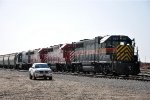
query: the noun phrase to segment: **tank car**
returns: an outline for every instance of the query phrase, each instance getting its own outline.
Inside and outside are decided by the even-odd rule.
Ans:
[[[11,53],[13,54],[9,54],[9,61],[8,59],[9,63],[9,68],[11,69],[16,67],[16,59],[17,53]]]
[[[4,55],[3,66],[4,68],[8,68],[9,66],[9,54],[5,54],[7,55]]]
[[[3,68],[3,66],[4,56],[2,55],[0,55],[0,67]]]
[[[10,68],[11,69],[15,67],[16,65],[16,57],[17,53],[11,53],[13,54],[9,54],[1,55],[0,58],[0,67],[3,68]]]

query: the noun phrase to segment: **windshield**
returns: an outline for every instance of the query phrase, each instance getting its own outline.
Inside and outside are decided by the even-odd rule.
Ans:
[[[48,68],[50,67],[46,64],[39,64],[35,65],[35,68]]]

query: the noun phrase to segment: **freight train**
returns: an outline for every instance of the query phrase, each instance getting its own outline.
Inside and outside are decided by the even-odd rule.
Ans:
[[[52,46],[45,48],[43,48],[15,53],[3,55],[0,55],[0,67],[8,68],[23,69],[29,69],[30,66],[34,63],[46,63],[50,66],[53,71],[70,72],[74,72],[81,73],[79,72],[88,73],[92,72],[95,73],[101,73],[107,75],[107,74],[120,75],[136,75],[140,73],[140,64],[138,58],[138,49],[136,52],[135,47],[135,40],[131,39],[127,36],[123,35],[109,35],[105,36],[99,36],[92,39],[87,39],[81,40],[77,42],[74,42],[66,44],[61,44]]]

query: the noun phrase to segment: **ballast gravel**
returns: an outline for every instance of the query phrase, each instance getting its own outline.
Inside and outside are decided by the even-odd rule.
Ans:
[[[0,100],[150,100],[150,82],[146,82],[133,80],[111,79],[100,78],[88,77],[77,76],[67,75],[57,74],[53,74],[53,80],[45,80],[41,79],[35,80],[30,80],[28,76],[28,72],[26,71],[21,71],[6,69],[0,69]]]

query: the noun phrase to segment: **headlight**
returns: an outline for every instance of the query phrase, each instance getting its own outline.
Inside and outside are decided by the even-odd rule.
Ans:
[[[52,70],[49,70],[48,73],[52,73]]]
[[[39,73],[39,71],[35,71],[35,73]]]

